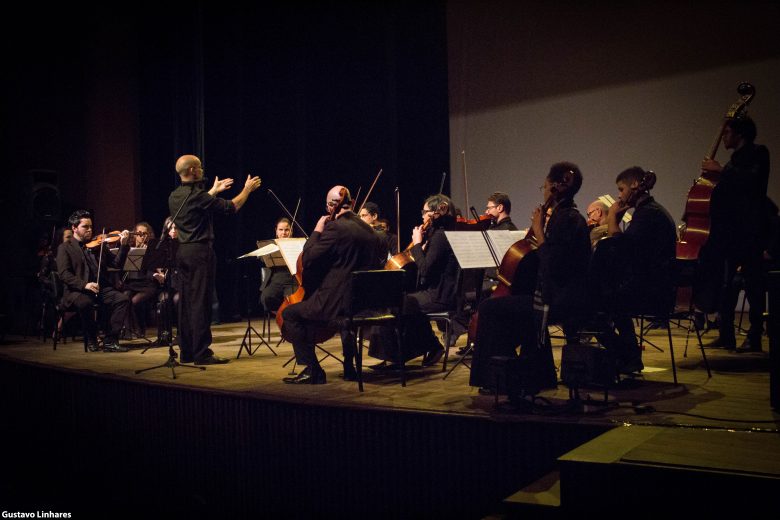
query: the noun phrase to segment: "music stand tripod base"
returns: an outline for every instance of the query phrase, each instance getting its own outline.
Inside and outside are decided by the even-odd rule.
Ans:
[[[181,367],[185,368],[198,369],[202,371],[207,368],[203,366],[191,366],[182,364],[177,361],[175,352],[174,352],[172,347],[169,347],[169,356],[167,361],[163,364],[135,371],[135,375],[154,369],[167,367],[171,369],[172,373],[172,378],[176,379],[177,377],[175,373],[175,367]]]

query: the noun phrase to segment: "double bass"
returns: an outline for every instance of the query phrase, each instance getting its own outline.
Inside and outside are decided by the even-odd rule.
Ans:
[[[285,337],[283,326],[283,312],[288,306],[302,302],[307,298],[307,290],[310,295],[318,287],[321,281],[317,276],[304,278],[304,271],[302,262],[303,252],[301,252],[296,261],[296,269],[295,278],[299,288],[293,294],[286,296],[276,313],[276,321],[282,336],[285,340],[290,341],[289,338]],[[332,327],[324,326],[316,329],[311,339],[315,343],[321,343],[331,338],[338,331]],[[328,216],[327,222],[332,222],[343,206],[348,197],[348,193],[346,189],[342,188],[339,193],[340,199],[332,208]]]
[[[701,247],[705,244],[708,238],[710,229],[710,202],[713,189],[719,181],[719,173],[704,171],[694,182],[687,195],[684,215],[682,219],[683,223],[680,228],[680,237],[677,243],[676,255],[679,260],[694,260],[698,259]],[[727,124],[730,120],[744,116],[748,105],[752,100],[755,94],[755,88],[752,84],[744,82],[738,86],[739,99],[730,106],[725,115],[718,133],[705,158],[710,159],[715,157]]]

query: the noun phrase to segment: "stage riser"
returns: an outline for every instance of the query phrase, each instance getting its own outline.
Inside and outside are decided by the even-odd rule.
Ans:
[[[506,423],[464,416],[266,400],[247,395],[149,383],[0,361],[3,408],[12,450],[7,459],[2,496],[16,497],[17,505],[94,510],[109,506],[112,510],[199,513],[210,515],[272,513],[295,517],[319,513],[340,516],[417,516],[434,513],[467,519],[490,513],[505,496],[553,468],[557,457],[605,431],[605,427],[535,421]]]

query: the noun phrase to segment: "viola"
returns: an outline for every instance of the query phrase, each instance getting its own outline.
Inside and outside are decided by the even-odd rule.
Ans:
[[[276,321],[282,336],[286,341],[292,341],[285,334],[283,324],[284,326],[283,312],[288,306],[299,303],[305,300],[307,291],[310,295],[320,283],[315,283],[309,278],[304,278],[304,271],[302,262],[303,252],[298,256],[296,263],[296,272],[295,277],[298,284],[298,288],[293,294],[286,296],[276,313]],[[315,343],[321,343],[331,338],[338,330],[331,327],[318,327],[312,334],[311,340]],[[348,197],[348,193],[346,189],[342,188],[340,192],[340,199],[337,204],[333,206],[328,216],[328,222],[332,222],[343,206]]]
[[[707,241],[710,230],[710,202],[713,190],[719,181],[719,173],[704,171],[694,182],[687,195],[684,215],[680,233],[680,238],[677,244],[677,258],[681,260],[696,260],[699,256],[700,249]],[[755,87],[749,83],[741,83],[737,89],[740,97],[730,106],[725,115],[718,133],[709,152],[705,157],[710,159],[715,157],[728,121],[743,116],[748,106],[755,94]]]

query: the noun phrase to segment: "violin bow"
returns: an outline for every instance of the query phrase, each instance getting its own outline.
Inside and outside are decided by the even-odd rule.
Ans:
[[[444,187],[445,181],[447,174],[446,170],[445,172],[442,172],[442,176],[438,193],[443,193],[443,189]]]
[[[396,235],[397,245],[397,250],[400,254],[401,250],[400,235],[400,194],[399,189],[396,185],[395,189],[396,207],[396,217],[397,231]]]
[[[98,270],[96,274],[96,282],[99,287],[100,283],[100,279],[99,278],[101,270],[102,265],[102,261],[104,246],[102,240],[99,244],[100,250],[98,268]],[[106,230],[104,227],[102,230],[102,235],[105,236],[106,234]]]
[[[371,194],[379,178],[383,172],[383,169],[380,168],[367,193],[365,198],[363,202],[357,211],[358,215],[368,201]],[[355,201],[359,198],[356,196]]]
[[[267,193],[273,197],[277,203],[286,214],[287,216],[291,218],[293,223],[297,226],[306,239],[310,238],[308,235],[295,218],[296,217],[292,215],[281,201],[271,189],[267,189]]]
[[[297,202],[295,210],[293,214],[293,221],[295,221],[300,205],[301,201],[301,197],[300,196]]]
[[[351,206],[351,210],[354,211],[356,203],[359,198],[361,190],[362,190],[362,186],[359,186],[355,196],[352,201]],[[361,208],[362,210],[362,205]]]
[[[465,150],[462,150],[462,158],[463,174],[464,180],[465,198],[466,208],[470,208],[469,199],[469,192],[467,176],[466,158],[466,154]]]

